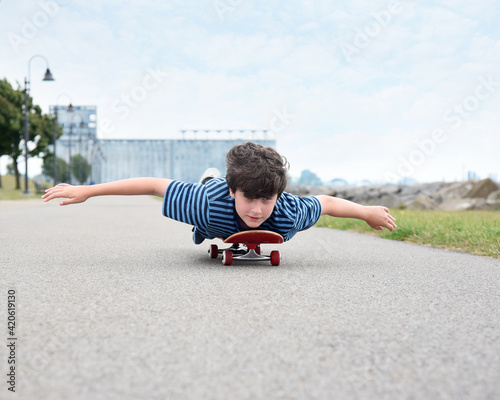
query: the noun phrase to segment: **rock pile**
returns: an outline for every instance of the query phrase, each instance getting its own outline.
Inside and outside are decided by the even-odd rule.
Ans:
[[[500,186],[489,178],[477,182],[473,180],[452,183],[438,182],[414,185],[410,186],[390,184],[386,185],[375,185],[359,187],[340,187],[295,185],[287,188],[287,191],[301,196],[326,194],[367,205],[382,205],[390,208],[398,207],[421,209],[461,210],[484,209],[500,209]]]

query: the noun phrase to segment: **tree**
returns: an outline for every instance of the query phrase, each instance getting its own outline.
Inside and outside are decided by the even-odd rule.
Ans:
[[[14,89],[6,79],[0,80],[0,156],[7,155],[11,157],[16,179],[16,189],[21,189],[20,176],[18,168],[18,160],[20,156],[24,154],[24,119],[23,115],[24,101],[24,91],[19,88]],[[31,96],[28,99],[28,108],[29,112],[28,116],[30,125],[29,130],[29,148],[30,146],[29,156],[34,157],[48,154],[48,145],[53,143],[53,125],[54,117],[42,113],[41,109],[38,105],[34,105]],[[58,125],[56,134],[59,138],[62,133],[62,128]]]
[[[81,185],[85,182],[90,175],[91,171],[91,166],[84,157],[79,154],[74,154],[71,159],[72,171],[73,175]]]
[[[64,159],[57,157],[56,162],[57,175],[56,180],[58,182],[69,182],[69,168],[68,164]],[[44,159],[42,167],[42,173],[52,178],[54,178],[53,158],[53,154],[48,154]]]
[[[13,90],[9,83],[5,79],[0,81],[0,157],[4,155],[11,155],[17,139],[19,136],[22,129],[22,114],[16,106],[16,104],[22,104],[22,95]]]

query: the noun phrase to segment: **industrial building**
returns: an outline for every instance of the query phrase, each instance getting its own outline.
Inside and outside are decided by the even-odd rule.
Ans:
[[[102,182],[141,176],[162,177],[192,182],[197,182],[204,171],[210,167],[217,167],[224,175],[225,169],[225,156],[229,149],[235,145],[250,140],[265,146],[275,147],[275,141],[258,139],[250,137],[237,139],[196,139],[138,140],[103,140],[99,142],[105,159],[100,168],[100,178]]]
[[[63,125],[63,135],[57,140],[56,155],[70,163],[71,155],[80,154],[90,163],[92,171],[87,183],[98,183],[136,177],[157,177],[168,178],[190,182],[197,182],[204,171],[210,167],[215,167],[225,174],[225,156],[229,149],[235,145],[248,141],[252,141],[267,146],[276,147],[276,142],[273,133],[267,130],[184,130],[179,132],[179,138],[173,139],[97,139],[96,106],[51,106],[51,112],[57,111],[59,124]]]

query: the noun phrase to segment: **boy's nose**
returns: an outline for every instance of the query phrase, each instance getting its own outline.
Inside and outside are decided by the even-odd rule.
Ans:
[[[259,202],[254,202],[253,206],[252,204],[252,209],[251,209],[253,213],[258,214],[260,214],[261,210],[261,206]]]

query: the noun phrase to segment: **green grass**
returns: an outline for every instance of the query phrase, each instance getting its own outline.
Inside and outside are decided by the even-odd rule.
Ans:
[[[35,186],[31,178],[28,182],[28,186],[31,193],[30,195],[23,195],[25,183],[24,176],[21,180],[21,189],[16,191],[15,186],[15,177],[11,175],[4,175],[1,177],[2,181],[2,186],[0,189],[0,200],[19,200],[40,198],[42,194],[37,194]],[[41,185],[49,187],[52,186],[50,183],[40,182]]]
[[[394,209],[390,212],[396,219],[397,228],[392,232],[385,230],[381,232],[373,230],[363,221],[351,219],[335,218],[327,216],[321,217],[316,226],[373,234],[383,238],[430,246],[477,255],[500,258],[500,211],[466,211],[408,210]]]

